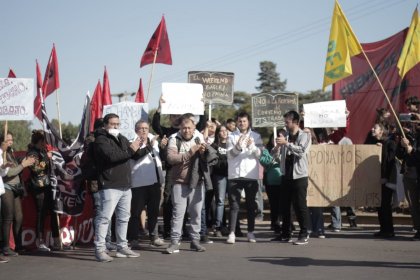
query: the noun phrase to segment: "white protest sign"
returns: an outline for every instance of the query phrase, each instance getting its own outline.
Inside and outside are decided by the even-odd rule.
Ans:
[[[32,120],[34,116],[34,79],[14,78],[0,78],[0,120]]]
[[[161,114],[180,114],[191,113],[195,115],[204,115],[203,87],[201,84],[187,83],[162,83],[162,97],[165,101],[161,107]]]
[[[346,105],[345,100],[339,100],[337,101],[331,101],[306,104],[303,105],[305,115],[304,116],[304,123],[305,127],[316,128],[346,127],[346,115],[345,113],[346,109]]]
[[[125,136],[127,139],[132,140],[136,138],[135,127],[135,123],[140,119],[148,122],[148,103],[123,102],[104,106],[103,112],[103,116],[108,115],[106,114],[113,113],[119,116],[120,125],[119,129],[121,134]]]

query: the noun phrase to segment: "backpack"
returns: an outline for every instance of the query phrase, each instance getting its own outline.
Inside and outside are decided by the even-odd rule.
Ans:
[[[98,175],[94,155],[94,137],[91,135],[86,138],[84,145],[84,151],[81,158],[81,162],[80,165],[82,173],[82,176],[84,180],[92,181],[97,180]]]

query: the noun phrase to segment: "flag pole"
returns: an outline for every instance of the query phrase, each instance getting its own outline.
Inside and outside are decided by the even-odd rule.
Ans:
[[[403,138],[406,138],[406,136],[398,117],[388,96],[375,70],[366,54],[364,50],[362,48],[362,52],[374,75],[379,84],[380,87],[387,101],[399,127],[401,131]]]
[[[150,79],[149,77],[149,82],[147,94],[145,102],[147,103],[148,101],[148,97],[150,92],[152,80],[154,69],[155,64],[156,62],[158,51],[159,50],[156,50],[154,56],[151,72]]]
[[[209,116],[209,121],[213,120],[212,119],[212,105],[213,104],[209,103],[209,108],[208,106],[209,110],[208,108],[209,112],[208,114]]]
[[[5,141],[7,136],[8,128],[8,120],[5,121],[4,132],[4,137],[3,141]],[[7,150],[5,151],[3,151],[3,164],[6,164],[6,154]]]
[[[62,138],[62,131],[61,120],[60,107],[58,91],[60,89],[57,89],[56,92],[56,102],[58,118],[59,132],[60,138]]]

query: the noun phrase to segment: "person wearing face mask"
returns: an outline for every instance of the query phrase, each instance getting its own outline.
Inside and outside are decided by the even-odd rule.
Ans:
[[[121,258],[132,258],[141,256],[128,248],[126,236],[130,213],[131,200],[132,196],[131,189],[131,172],[130,159],[135,159],[140,147],[140,139],[137,139],[130,144],[127,138],[119,133],[120,120],[118,115],[111,113],[105,116],[103,120],[104,127],[96,130],[94,146],[95,163],[98,171],[98,179],[99,195],[101,199],[100,207],[98,214],[95,235],[95,253],[96,259],[100,262],[109,262],[113,260],[106,252],[106,237],[111,218],[114,211],[116,215],[116,228],[117,250],[116,257]]]
[[[394,191],[386,185],[391,184],[396,184],[397,178],[397,172],[395,159],[397,147],[394,134],[388,137],[385,127],[380,123],[376,123],[371,130],[372,138],[364,144],[370,144],[377,145],[382,147],[381,166],[381,181],[382,185],[381,192],[381,205],[378,209],[378,217],[380,226],[380,230],[374,234],[375,237],[388,238],[394,237],[394,229],[392,217],[392,199]]]

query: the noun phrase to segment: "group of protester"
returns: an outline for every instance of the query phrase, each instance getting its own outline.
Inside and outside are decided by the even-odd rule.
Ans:
[[[269,200],[271,228],[277,235],[273,240],[301,245],[308,244],[310,234],[314,237],[325,238],[323,209],[319,207],[308,207],[306,200],[308,184],[308,161],[307,154],[311,146],[317,144],[352,144],[350,139],[346,136],[347,128],[314,129],[304,128],[304,112],[289,111],[284,116],[285,127],[272,136],[264,147],[260,134],[251,128],[251,116],[244,111],[222,124],[214,119],[206,121],[204,115],[198,119],[193,114],[169,115],[170,127],[161,126],[160,105],[153,117],[151,125],[156,135],[151,133],[148,121],[140,119],[135,125],[136,138],[130,141],[119,132],[120,123],[119,116],[111,113],[95,122],[94,131],[86,139],[80,163],[87,187],[91,191],[95,207],[94,219],[95,235],[94,239],[96,260],[107,263],[114,259],[108,253],[116,250],[115,258],[138,258],[140,227],[147,228],[141,218],[142,211],[146,209],[148,237],[152,246],[164,247],[167,254],[179,253],[181,241],[188,237],[191,250],[203,252],[207,249],[202,245],[212,243],[209,237],[210,231],[217,237],[227,236],[226,243],[235,244],[237,236],[243,236],[239,223],[238,215],[243,195],[247,212],[247,240],[252,243],[258,242],[254,233],[259,194],[264,183]],[[15,158],[13,152],[13,136],[11,132],[1,139],[1,151],[7,155],[0,157],[2,184],[6,192],[1,195],[1,227],[2,255],[0,262],[8,262],[7,256],[16,256],[23,248],[21,244],[22,207],[21,200],[25,190],[20,176],[24,168],[29,167],[31,173],[27,188],[35,201],[37,217],[36,229],[38,250],[50,251],[43,241],[44,219],[52,208],[52,196],[48,174],[51,156],[42,131],[34,131],[25,157],[20,161]],[[412,96],[406,103],[412,119],[404,123],[405,137],[391,124],[389,111],[378,108],[378,117],[365,143],[382,146],[382,165],[381,172],[382,192],[381,207],[377,210],[381,229],[374,236],[388,238],[394,237],[392,218],[392,198],[399,173],[403,174],[406,193],[416,233],[413,239],[419,241],[420,219],[419,190],[420,154],[420,127],[419,100]],[[330,230],[341,231],[341,217],[340,206],[331,209],[332,221]],[[59,235],[57,215],[51,214],[52,235],[55,241],[52,249],[59,249]],[[299,226],[298,238],[293,241],[292,208]],[[357,227],[353,208],[347,207],[350,227]],[[158,219],[161,206],[163,211],[163,238],[159,237]],[[9,234],[12,223],[16,250],[9,248]],[[115,244],[112,240],[111,223],[115,221]],[[227,195],[229,203],[229,213],[225,213],[225,201]]]

